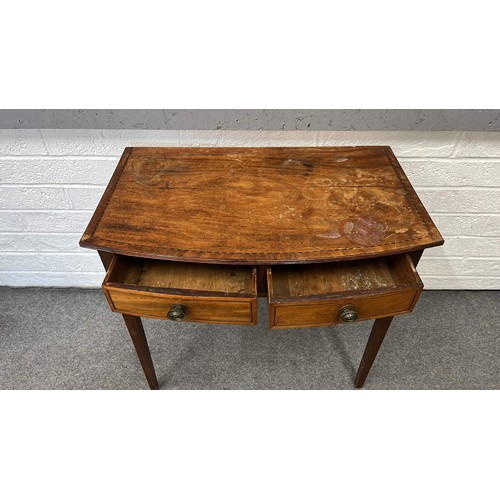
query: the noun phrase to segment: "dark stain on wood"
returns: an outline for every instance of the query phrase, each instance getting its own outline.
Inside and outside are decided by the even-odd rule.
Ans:
[[[127,148],[80,243],[84,247],[116,253],[164,260],[255,265],[346,260],[415,251],[442,244],[443,240],[405,175],[389,147],[258,148]]]

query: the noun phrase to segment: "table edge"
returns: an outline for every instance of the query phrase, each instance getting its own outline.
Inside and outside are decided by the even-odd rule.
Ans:
[[[125,245],[116,246],[108,245],[106,241],[102,240],[103,244],[94,242],[92,237],[96,230],[131,154],[134,149],[144,149],[140,147],[126,147],[123,152],[111,178],[79,242],[79,247],[116,254],[132,256],[144,258],[182,262],[246,265],[270,265],[312,263],[322,263],[365,259],[418,251],[444,244],[444,240],[411,184],[390,146],[373,146],[343,146],[311,147],[311,149],[343,149],[347,148],[382,149],[403,183],[415,206],[425,224],[430,224],[439,236],[434,241],[424,244],[372,252],[364,252],[352,255],[315,257],[285,258],[275,258],[227,257],[221,258],[215,257],[171,255],[164,253],[149,252]],[[253,148],[243,147],[218,147],[209,149],[251,149]],[[293,147],[287,146],[285,147],[265,147],[253,149],[292,149]],[[151,149],[177,149],[174,147],[157,147]],[[205,147],[189,147],[181,149],[208,149]],[[189,253],[188,249],[182,252]],[[198,250],[199,255],[204,253]],[[291,256],[295,252],[290,252]]]

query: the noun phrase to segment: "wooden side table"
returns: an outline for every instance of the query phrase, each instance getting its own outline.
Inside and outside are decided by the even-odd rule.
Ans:
[[[247,148],[137,148],[126,148],[103,196],[80,242],[80,246],[98,250],[107,272],[102,286],[110,307],[123,316],[151,389],[159,387],[141,320],[142,316],[166,320],[235,324],[257,324],[257,296],[268,296],[270,328],[298,328],[376,319],[355,379],[355,387],[362,387],[394,316],[412,311],[424,287],[415,268],[425,248],[443,244],[443,240],[389,147]]]

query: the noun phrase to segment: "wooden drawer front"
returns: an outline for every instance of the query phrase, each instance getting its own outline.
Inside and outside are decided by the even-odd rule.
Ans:
[[[276,305],[270,304],[270,328],[287,328],[329,325],[341,323],[339,310],[346,305],[353,305],[359,316],[359,320],[366,320],[411,312],[421,290],[409,290],[409,291],[390,294],[383,294],[378,296],[358,297],[347,297],[337,300],[328,300],[323,302],[286,304]]]
[[[341,309],[348,305],[359,321],[407,313],[412,310],[417,301],[423,286],[409,255],[396,255],[396,256],[356,261],[342,262],[320,265],[268,267],[269,313],[270,328],[289,328],[328,325],[344,322],[341,318]]]
[[[116,312],[160,319],[168,319],[167,314],[173,304],[181,304],[185,306],[187,322],[225,323],[230,324],[255,324],[254,315],[254,310],[256,311],[256,299],[224,300],[208,297],[194,297],[157,294],[111,289],[106,289],[108,300],[112,310]]]
[[[190,322],[222,323],[233,324],[257,324],[257,314],[256,269],[252,267],[197,264],[158,261],[121,256],[114,256],[102,286],[110,307],[113,311],[131,315]],[[177,315],[172,316],[174,310]]]

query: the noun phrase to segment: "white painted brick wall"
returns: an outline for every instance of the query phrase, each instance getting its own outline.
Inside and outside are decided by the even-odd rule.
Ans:
[[[390,145],[446,240],[445,246],[427,250],[418,269],[428,289],[500,289],[500,133],[470,132],[399,132],[353,131],[341,132],[189,131],[78,130],[0,130],[0,285],[19,286],[70,286],[99,287],[104,274],[97,253],[78,247],[78,241],[92,214],[125,146],[289,146]]]

